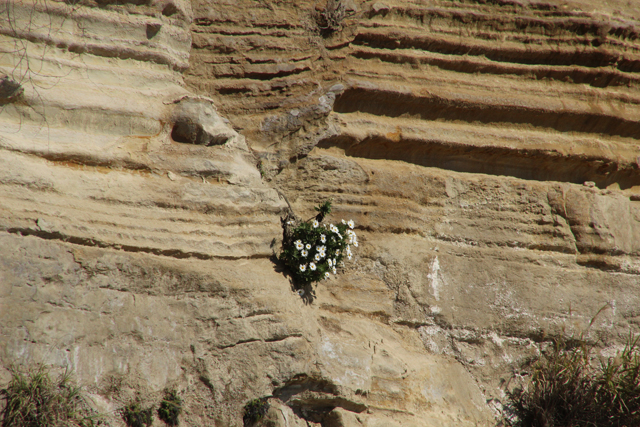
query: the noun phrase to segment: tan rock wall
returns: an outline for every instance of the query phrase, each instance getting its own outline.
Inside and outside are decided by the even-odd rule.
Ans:
[[[9,366],[39,363],[71,368],[113,426],[124,425],[117,410],[135,398],[157,405],[165,387],[176,388],[185,403],[184,425],[242,426],[242,406],[250,399],[271,395],[265,426],[495,426],[512,371],[554,337],[584,334],[605,355],[616,351],[629,333],[640,333],[640,140],[638,6],[629,2],[487,1],[343,1],[345,17],[333,33],[317,28],[326,3],[261,1],[65,2],[5,2],[0,31],[0,109],[0,384],[9,379]],[[289,203],[302,218],[312,217],[314,204],[333,199],[333,220],[354,218],[361,244],[341,275],[320,283],[311,298],[297,294],[273,256],[279,250],[280,218]]]

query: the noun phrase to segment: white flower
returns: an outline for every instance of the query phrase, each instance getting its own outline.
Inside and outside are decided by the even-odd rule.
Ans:
[[[348,254],[348,259],[351,260],[352,259],[352,255],[350,254]]]
[[[342,224],[345,224],[346,226],[346,223],[344,219],[341,220]]]
[[[335,257],[333,260],[333,264],[334,266],[337,265]]]
[[[322,258],[324,258],[326,255],[326,247],[324,246],[316,246],[316,249],[318,253],[317,255],[318,255]]]
[[[330,267],[334,264],[333,263],[331,259],[327,259],[329,260],[327,262]]]
[[[313,271],[317,270],[316,269],[316,266],[314,262],[312,262],[309,264],[309,268]]]
[[[315,258],[314,256],[315,261],[320,261],[322,257],[321,256],[319,253],[316,253]]]
[[[303,295],[304,297],[305,291],[301,289],[297,291],[298,295],[302,297]]]
[[[330,231],[335,233],[339,233],[339,231],[337,227],[335,225],[331,224],[330,225]]]
[[[356,247],[358,247],[358,242],[356,241],[352,243],[354,244],[353,245]]]
[[[354,224],[355,225],[353,220],[349,220],[347,224],[348,224],[349,228],[353,229],[354,228]]]
[[[313,227],[313,228],[317,228],[319,226],[319,222],[318,221],[314,219],[312,223]]]
[[[298,240],[294,243],[297,250],[302,250],[304,248],[304,244],[299,240]]]
[[[311,248],[311,244],[307,243],[305,247],[306,247],[307,250],[310,250]]]
[[[301,254],[303,257],[307,257],[308,253],[308,251],[307,250],[303,250],[302,249]]]
[[[340,255],[340,251],[341,253],[340,249],[337,249],[336,251],[336,255]]]
[[[327,279],[330,277],[330,273],[329,272],[325,272],[324,278]]]
[[[349,238],[350,239],[348,239],[350,243],[357,241],[357,237],[354,231],[352,230],[347,230],[347,234]]]
[[[326,241],[326,236],[323,234],[321,234],[320,239],[322,243],[325,243]]]
[[[302,272],[306,271],[306,264],[302,264],[304,265],[300,265],[300,271]]]
[[[335,276],[337,273],[336,267],[334,267],[332,268],[332,272]]]

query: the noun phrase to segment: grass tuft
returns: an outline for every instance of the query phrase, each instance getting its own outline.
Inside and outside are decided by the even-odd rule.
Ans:
[[[508,394],[510,401],[510,411],[513,416],[507,423],[514,427],[635,427],[640,426],[640,336],[635,338],[630,336],[623,351],[597,365],[592,364],[591,347],[583,340],[572,342],[556,340],[551,350],[531,363],[528,368],[530,379],[524,386],[516,388]]]
[[[150,426],[153,422],[153,407],[143,408],[139,402],[133,402],[128,405],[122,409],[122,417],[128,427],[139,427]]]
[[[270,405],[266,397],[254,399],[248,402],[244,407],[243,423],[244,427],[250,427],[263,418],[266,414],[270,407]]]
[[[164,398],[162,401],[158,410],[158,415],[160,419],[164,421],[167,425],[172,426],[177,426],[179,422],[178,419],[179,416],[182,411],[182,402],[180,398],[175,390],[166,390]]]
[[[0,414],[1,427],[50,427],[67,426],[94,427],[102,424],[102,420],[90,406],[80,387],[72,385],[70,378],[71,374],[68,370],[53,381],[50,376],[48,368],[44,366],[40,366],[26,370],[11,369],[12,378],[7,387],[0,390],[0,396],[5,402],[4,408]]]

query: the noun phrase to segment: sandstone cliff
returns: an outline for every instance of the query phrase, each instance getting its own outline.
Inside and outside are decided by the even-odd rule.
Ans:
[[[46,364],[71,368],[113,426],[125,425],[116,411],[134,398],[156,405],[166,387],[175,388],[186,404],[181,426],[242,426],[242,406],[250,399],[271,395],[268,422],[277,426],[493,426],[498,421],[512,371],[554,336],[584,333],[606,355],[616,351],[629,333],[640,334],[640,5],[632,1],[579,1],[503,0],[343,1],[333,15],[328,14],[331,2],[134,0],[3,0],[0,33],[0,384],[7,383],[10,365]],[[314,204],[333,199],[333,219],[354,219],[361,243],[355,258],[340,275],[319,284],[313,297],[298,295],[275,259],[282,233],[280,219],[290,204],[301,217],[312,217]]]

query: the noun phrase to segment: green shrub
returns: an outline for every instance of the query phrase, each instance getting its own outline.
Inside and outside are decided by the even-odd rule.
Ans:
[[[243,423],[244,427],[248,427],[252,426],[257,422],[263,418],[266,414],[270,406],[266,397],[254,399],[248,402],[244,407]]]
[[[331,201],[325,201],[325,202],[318,206],[313,208],[319,213],[316,217],[316,221],[322,222],[326,216],[326,215],[330,214],[332,209],[331,206]]]
[[[153,408],[151,407],[143,408],[139,402],[131,403],[121,410],[123,419],[128,427],[139,427],[150,426],[153,422]]]
[[[344,220],[336,225],[332,224],[327,225],[322,223],[325,217],[331,210],[331,202],[326,202],[315,208],[319,212],[315,219],[308,221],[298,221],[290,220],[282,222],[285,229],[282,251],[279,258],[289,269],[294,281],[300,285],[303,285],[329,278],[331,274],[337,274],[337,267],[342,266],[344,257],[352,258],[351,246],[358,246],[357,236],[353,229],[355,224],[352,220],[345,222]]]
[[[530,380],[526,385],[517,388],[508,394],[510,401],[509,408],[514,416],[507,423],[512,426],[523,427],[627,427],[640,426],[640,353],[639,338],[630,337],[624,350],[614,357],[602,362],[596,368],[591,362],[591,347],[582,340],[573,345],[565,341],[559,340],[555,342],[553,348],[530,365]]]
[[[178,418],[182,410],[182,401],[178,396],[176,390],[167,390],[158,410],[158,415],[160,419],[164,421],[167,425],[172,426],[178,426]]]
[[[5,406],[0,414],[2,427],[44,427],[71,426],[88,427],[102,425],[102,420],[90,406],[80,387],[72,386],[70,379],[70,372],[66,371],[56,380],[52,380],[46,367],[41,366],[23,371],[13,368],[11,369],[12,379],[5,389],[0,390],[0,397],[5,400]]]

